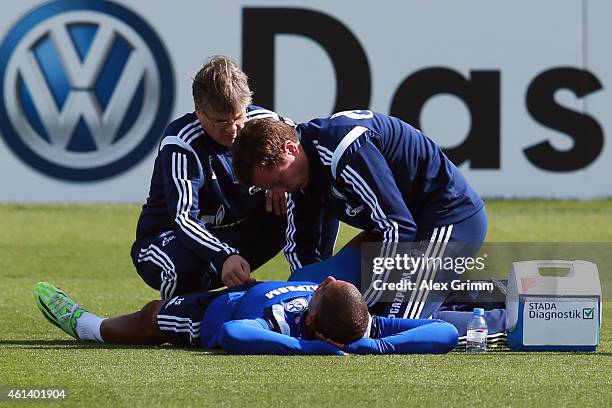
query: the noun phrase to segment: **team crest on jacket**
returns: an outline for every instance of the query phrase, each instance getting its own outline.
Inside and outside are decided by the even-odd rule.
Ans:
[[[292,300],[285,305],[285,310],[289,312],[293,312],[294,313],[303,311],[307,309],[308,305],[308,301],[303,297],[299,297],[297,298]]]
[[[365,206],[364,205],[360,205],[356,207],[351,207],[347,202],[346,204],[346,214],[351,217],[355,217],[358,214],[365,209]]]
[[[250,195],[254,195],[263,189],[260,188],[255,186],[253,186],[249,187],[249,191],[248,189]]]

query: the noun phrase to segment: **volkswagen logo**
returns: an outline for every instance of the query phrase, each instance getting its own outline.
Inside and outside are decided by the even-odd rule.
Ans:
[[[157,144],[171,113],[174,97],[174,77],[168,55],[158,36],[144,20],[128,9],[108,1],[80,0],[61,0],[41,5],[20,19],[5,37],[0,48],[0,130],[7,145],[26,164],[47,175],[60,179],[74,181],[88,181],[105,179],[122,173],[142,160]]]

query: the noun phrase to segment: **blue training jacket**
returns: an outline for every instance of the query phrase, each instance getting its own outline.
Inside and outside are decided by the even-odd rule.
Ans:
[[[286,256],[293,270],[312,262],[317,231],[313,227],[312,217],[318,210],[314,202],[329,214],[350,225],[368,231],[376,231],[382,234],[384,244],[414,241],[418,228],[431,228],[460,222],[479,211],[485,204],[456,167],[435,143],[417,129],[399,119],[367,110],[340,112],[326,118],[315,119],[297,126],[297,132],[310,164],[310,179],[306,190],[291,193],[288,202],[288,219]]]
[[[229,226],[239,223],[265,207],[265,196],[263,190],[242,186],[233,173],[231,149],[218,144],[205,133],[194,111],[173,121],[166,127],[154,165],[148,198],[144,205],[137,225],[136,238],[139,239],[160,234],[166,231],[173,230],[181,243],[199,256],[207,264],[212,263],[218,272],[222,270],[222,265],[229,256],[238,252],[230,244],[220,241],[208,231],[206,224],[218,226]],[[251,104],[247,109],[247,120],[258,118],[269,118],[282,119],[287,123],[294,124],[288,119],[279,117],[276,113]]]

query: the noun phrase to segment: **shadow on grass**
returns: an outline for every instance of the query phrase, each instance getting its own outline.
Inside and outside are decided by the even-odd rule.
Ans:
[[[3,346],[12,346],[16,349],[45,350],[88,349],[100,349],[113,350],[117,349],[150,350],[178,350],[206,356],[230,356],[222,350],[205,350],[194,347],[176,347],[168,344],[162,345],[131,345],[88,342],[84,342],[72,340],[0,340],[0,348]],[[592,356],[612,357],[612,352],[514,352],[498,350],[494,352],[478,354],[470,353],[469,354],[464,351],[454,351],[449,354],[453,356],[464,355],[469,358],[506,355],[507,356],[540,356],[544,355],[557,356],[567,356],[571,355]]]
[[[559,355],[567,356],[571,355],[580,356],[597,356],[612,357],[612,353],[608,352],[577,352],[575,351],[573,352],[568,352],[509,352],[508,355],[520,355],[524,356],[535,355],[548,355],[561,356]]]
[[[587,352],[569,351],[565,352],[561,351],[534,351],[530,352],[526,351],[522,351],[514,352],[507,349],[502,350],[496,350],[483,353],[468,353],[464,350],[453,350],[450,354],[455,356],[462,355],[466,356],[466,358],[473,358],[478,357],[487,358],[487,356],[521,356],[525,357],[534,356],[540,356],[544,355],[549,356],[595,356],[612,357],[612,353],[608,352]]]
[[[33,349],[37,350],[48,349],[56,349],[60,350],[71,349],[133,349],[137,350],[141,349],[162,350],[178,350],[203,354],[216,355],[226,355],[222,350],[205,350],[193,347],[176,347],[168,344],[162,345],[131,345],[106,343],[86,342],[71,340],[0,340],[0,347],[5,346],[13,346],[18,349]]]

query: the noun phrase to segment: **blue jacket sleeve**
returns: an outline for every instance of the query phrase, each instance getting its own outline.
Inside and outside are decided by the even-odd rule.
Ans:
[[[230,354],[253,355],[290,355],[295,354],[318,355],[345,355],[343,351],[325,342],[317,340],[304,340],[278,333],[270,330],[266,322],[261,319],[245,319],[226,322],[221,328],[219,336],[219,345]]]
[[[393,174],[381,152],[372,140],[372,135],[370,130],[358,139],[361,143],[354,143],[342,156],[335,178],[337,183],[348,191],[354,193],[370,211],[370,216],[373,229],[381,232],[383,236],[383,246],[399,242],[411,242],[415,239],[417,227],[412,215],[397,185]]]
[[[174,230],[178,238],[185,246],[193,251],[206,262],[211,262],[220,273],[224,262],[230,255],[239,253],[236,249],[221,241],[210,233],[200,219],[199,215],[198,192],[204,180],[200,164],[194,152],[175,144],[168,144],[162,148],[160,155],[164,172],[163,180],[167,207],[170,217],[175,220]]]
[[[294,193],[288,194],[287,205],[287,219],[286,244],[284,251],[292,272],[307,265],[321,261],[321,255],[318,249],[318,244],[321,238],[321,205],[315,201],[311,195],[306,192],[299,191]]]
[[[363,338],[345,346],[345,352],[359,354],[444,354],[452,350],[457,345],[458,337],[456,328],[451,324],[440,320],[414,319],[397,319],[372,317],[378,320],[384,337],[378,338]]]

